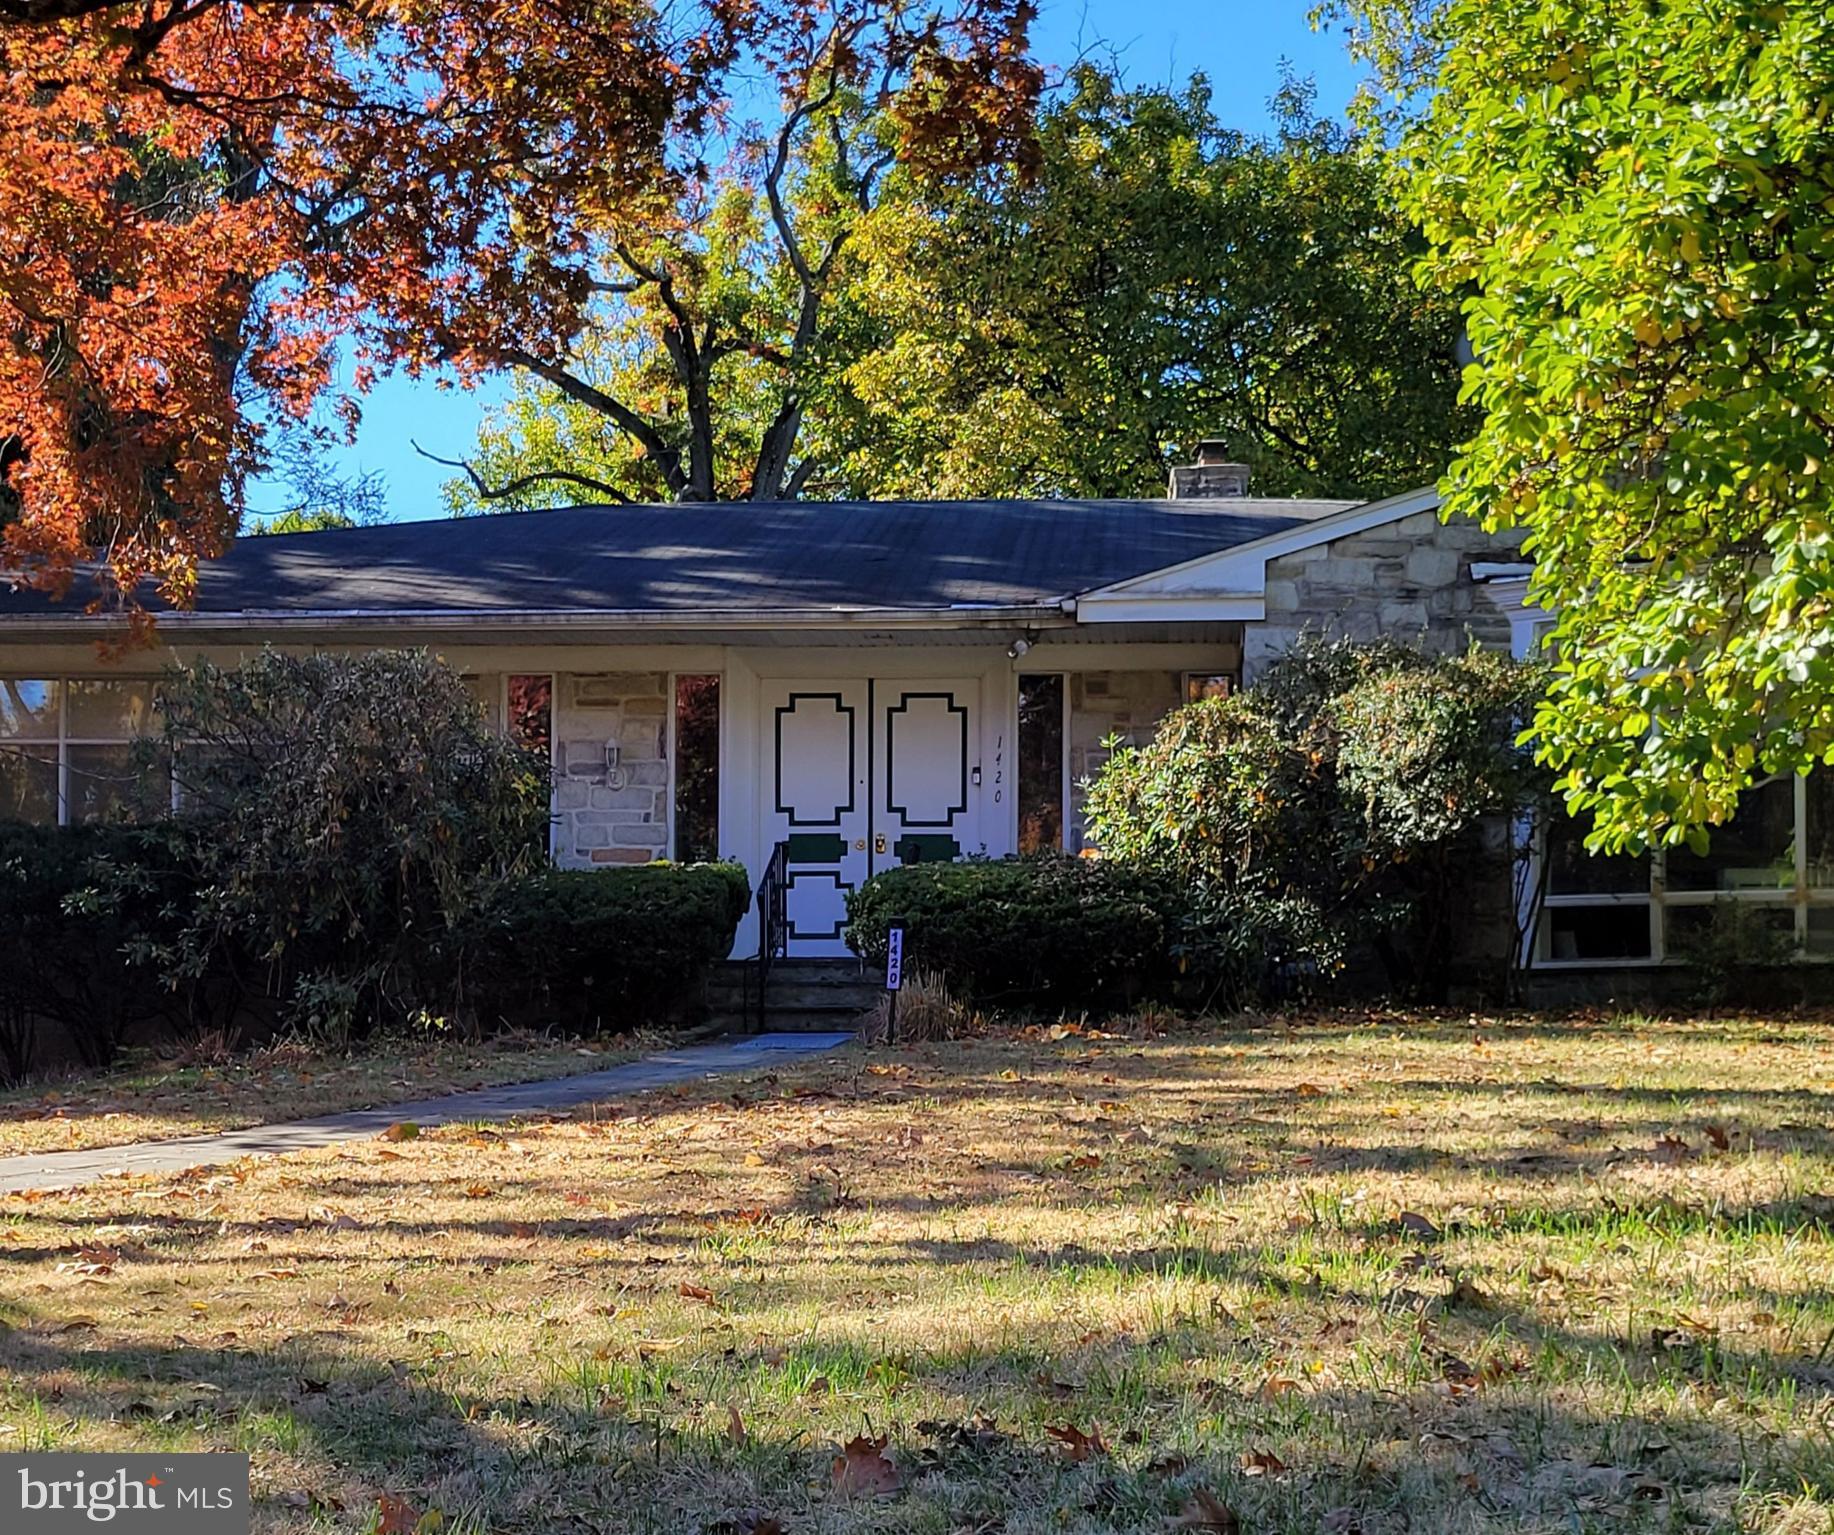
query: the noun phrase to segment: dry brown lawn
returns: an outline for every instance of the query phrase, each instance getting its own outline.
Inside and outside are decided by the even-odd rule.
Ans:
[[[1381,1013],[1223,1030],[1137,1023],[1133,1038],[1058,1030],[837,1056],[745,1080],[726,1078],[536,1124],[357,1144],[211,1174],[0,1202],[0,1449],[233,1448],[252,1452],[261,1531],[374,1531],[386,1496],[393,1527],[452,1532],[891,1532],[992,1535],[1176,1529],[1340,1535],[1435,1531],[1828,1531],[1834,1528],[1834,1030],[1825,1022],[1470,1021]]]
[[[200,1056],[195,1050],[166,1056],[150,1051],[109,1073],[73,1073],[0,1091],[0,1156],[182,1138],[491,1086],[599,1070],[663,1042],[625,1038],[606,1042],[563,1041],[524,1035],[508,1035],[481,1043],[441,1038],[390,1039],[347,1053],[287,1041],[247,1053]]]

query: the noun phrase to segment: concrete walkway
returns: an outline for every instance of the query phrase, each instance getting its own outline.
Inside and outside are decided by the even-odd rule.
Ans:
[[[394,1123],[406,1121],[424,1127],[456,1122],[499,1121],[569,1109],[580,1104],[699,1078],[761,1069],[776,1056],[822,1053],[854,1039],[848,1033],[772,1033],[660,1053],[597,1072],[490,1088],[291,1122],[171,1140],[94,1149],[36,1153],[0,1158],[0,1194],[72,1188],[109,1176],[172,1172],[374,1137]]]

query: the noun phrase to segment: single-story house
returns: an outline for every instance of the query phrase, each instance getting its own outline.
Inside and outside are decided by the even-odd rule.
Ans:
[[[1142,740],[1181,701],[1246,685],[1305,628],[1461,649],[1473,641],[1527,653],[1543,617],[1523,605],[1526,574],[1513,543],[1441,518],[1432,489],[1369,502],[1253,497],[1246,472],[1206,444],[1194,465],[1174,471],[1167,499],[594,506],[245,539],[202,571],[194,609],[160,615],[157,645],[115,654],[100,647],[121,621],[21,587],[0,592],[0,817],[79,820],[149,788],[123,781],[128,741],[150,712],[152,679],[175,655],[231,658],[254,647],[428,646],[463,673],[503,727],[553,753],[555,860],[581,867],[717,855],[743,862],[757,879],[784,847],[789,955],[844,955],[844,894],[894,862],[1081,846],[1079,783],[1098,768],[1111,738]],[[1716,898],[1751,899],[1813,951],[1834,951],[1834,908],[1809,851],[1823,796],[1784,783],[1699,859],[1579,860],[1556,848],[1533,960],[1554,967],[1658,963]],[[757,952],[756,917],[738,933],[735,956]]]

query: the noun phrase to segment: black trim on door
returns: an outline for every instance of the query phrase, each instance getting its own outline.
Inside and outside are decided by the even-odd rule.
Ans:
[[[902,864],[955,861],[961,854],[961,844],[954,838],[943,833],[908,834],[897,840],[892,850]]]
[[[928,827],[953,828],[957,817],[968,810],[969,768],[969,711],[957,702],[953,692],[901,692],[899,703],[885,710],[887,758],[886,810],[899,816],[906,827]],[[921,699],[941,700],[947,704],[948,712],[961,718],[961,757],[959,767],[959,803],[951,807],[944,820],[918,820],[911,817],[906,807],[897,804],[894,798],[894,775],[896,756],[893,747],[893,715],[908,712],[909,702]]]
[[[827,941],[842,938],[846,927],[845,896],[856,888],[843,880],[837,868],[791,869],[787,876],[785,891],[786,931],[789,938]],[[820,880],[831,881],[842,900],[842,915],[830,931],[805,931],[797,927],[789,898],[799,880],[815,881]]]
[[[854,812],[856,804],[857,722],[854,708],[846,703],[840,692],[812,693],[791,692],[784,705],[776,707],[774,720],[775,790],[776,812],[786,817],[790,826],[838,826],[844,816]],[[784,804],[784,785],[782,741],[782,728],[785,715],[794,714],[798,702],[805,701],[832,701],[837,715],[846,719],[848,756],[846,780],[848,797],[846,803],[835,807],[833,814],[824,819],[806,820],[798,816],[794,809]]]

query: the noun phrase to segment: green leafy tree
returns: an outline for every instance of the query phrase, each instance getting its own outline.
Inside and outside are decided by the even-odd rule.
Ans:
[[[1574,810],[1593,813],[1595,846],[1702,843],[1756,780],[1834,760],[1834,506],[1827,483],[1834,423],[1834,17],[1816,0],[1737,0],[1697,7],[1596,0],[1454,0],[1438,8],[1355,7],[1362,40],[1395,39],[1382,80],[1403,104],[1398,148],[1406,200],[1432,242],[1424,273],[1440,290],[1462,294],[1475,358],[1465,386],[1483,421],[1448,477],[1448,510],[1526,529],[1537,572],[1531,597],[1554,613],[1559,673],[1534,727]],[[1409,98],[1403,57],[1431,92]]]
[[[860,169],[850,156],[873,152],[855,145],[843,170],[829,142],[810,127],[800,130],[780,163],[757,144],[702,216],[615,252],[621,271],[561,373],[523,369],[507,402],[487,416],[475,450],[446,488],[448,505],[457,513],[590,502],[796,498],[832,467],[820,420],[810,420],[809,396],[824,365],[824,325],[844,296],[845,246],[884,166],[882,154]],[[841,123],[842,109],[829,106],[817,121]],[[784,209],[781,222],[770,211],[773,196]],[[820,147],[818,168],[803,158]]]
[[[1182,90],[1128,90],[1108,73],[1082,69],[1039,116],[1034,156],[948,179],[916,176],[877,149],[883,130],[863,97],[838,99],[789,140],[732,171],[695,236],[695,261],[668,260],[676,302],[696,333],[725,339],[699,405],[685,392],[679,351],[664,344],[648,288],[614,298],[574,355],[573,369],[603,395],[634,401],[678,438],[703,416],[718,496],[1157,495],[1197,438],[1224,435],[1266,492],[1374,494],[1424,483],[1440,472],[1458,431],[1455,304],[1414,286],[1407,268],[1422,246],[1392,209],[1378,169],[1342,129],[1314,119],[1304,88],[1282,94],[1279,132],[1265,140],[1223,129],[1201,78]],[[456,509],[677,495],[658,458],[595,401],[546,384],[523,387],[487,424],[465,478],[447,489]],[[819,303],[810,307],[783,228],[821,254]],[[773,435],[794,445],[790,460],[764,450]]]
[[[1156,495],[1198,438],[1224,437],[1266,493],[1380,494],[1433,480],[1460,430],[1456,399],[1458,325],[1454,302],[1418,290],[1407,269],[1423,247],[1393,208],[1379,168],[1341,128],[1312,115],[1310,88],[1291,80],[1276,101],[1278,132],[1263,140],[1221,126],[1202,76],[1181,89],[1128,89],[1107,72],[1083,68],[1040,119],[1038,165],[1021,174],[985,175],[936,204],[914,201],[883,209],[862,242],[870,257],[864,303],[892,339],[853,365],[848,378],[873,417],[858,477],[883,491],[972,494]]]
[[[567,503],[590,499],[672,501],[796,498],[832,467],[814,397],[832,363],[827,342],[833,305],[844,301],[851,241],[895,170],[915,181],[966,174],[988,160],[1030,158],[1026,139],[1041,74],[1021,46],[1033,10],[1025,0],[956,0],[923,9],[851,1],[809,8],[789,58],[762,60],[781,93],[781,108],[769,122],[736,125],[731,152],[712,170],[713,133],[675,191],[611,219],[592,249],[589,323],[555,350],[509,339],[478,359],[518,370],[518,393],[486,426],[476,456],[451,462],[465,474],[447,489],[455,511]],[[988,89],[977,87],[968,59],[986,61]]]

